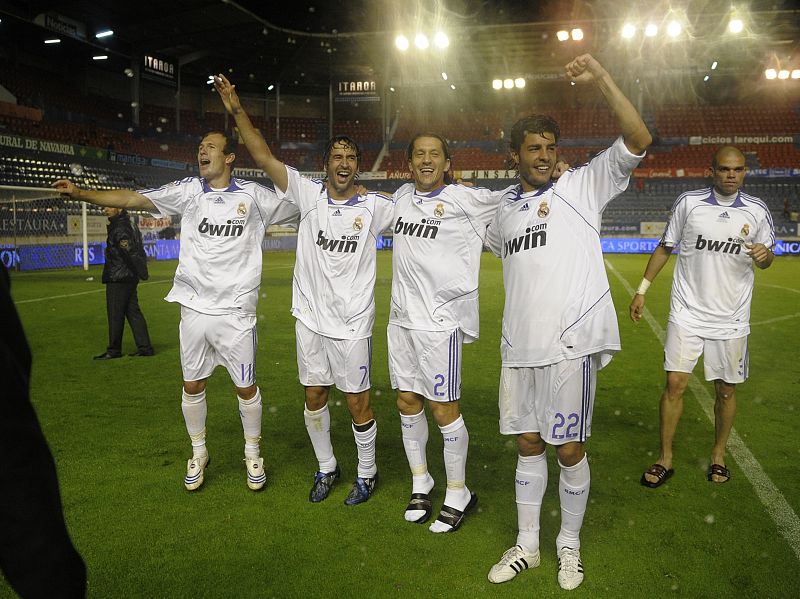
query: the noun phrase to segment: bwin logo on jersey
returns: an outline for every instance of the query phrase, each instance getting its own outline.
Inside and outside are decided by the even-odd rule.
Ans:
[[[244,219],[232,219],[228,220],[223,224],[215,224],[209,223],[207,218],[203,218],[198,228],[199,233],[220,237],[235,237],[242,236],[244,228]]]
[[[323,231],[319,230],[316,244],[321,247],[321,249],[333,252],[352,253],[356,253],[358,236],[353,236],[355,239],[349,239],[345,236],[341,239],[328,239],[324,236]]]
[[[741,253],[741,245],[739,239],[728,238],[727,242],[708,239],[704,239],[702,235],[698,235],[696,242],[695,248],[699,250],[705,250],[737,255]]]
[[[419,223],[404,222],[399,216],[394,229],[395,234],[400,234],[424,238],[435,239],[442,221],[434,219],[424,219]]]
[[[525,229],[525,234],[505,242],[503,258],[507,257],[521,251],[533,249],[537,247],[546,245],[546,241],[547,237],[546,233],[547,223],[540,223],[531,226]]]

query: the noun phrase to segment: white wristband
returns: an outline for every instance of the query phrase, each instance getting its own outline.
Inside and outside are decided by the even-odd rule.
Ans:
[[[636,294],[644,296],[646,293],[651,284],[651,281],[650,281],[645,278],[643,278],[639,286],[636,291]]]

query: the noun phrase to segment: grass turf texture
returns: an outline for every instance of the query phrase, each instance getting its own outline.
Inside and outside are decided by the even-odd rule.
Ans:
[[[376,493],[368,503],[351,508],[342,504],[355,474],[356,455],[347,410],[340,393],[332,399],[332,437],[343,476],[326,502],[312,506],[306,498],[317,466],[302,420],[302,389],[296,378],[293,319],[290,314],[293,253],[266,254],[259,314],[258,380],[264,396],[263,452],[268,479],[264,492],[254,493],[246,489],[242,432],[230,379],[219,368],[208,384],[208,445],[212,461],[200,492],[185,492],[182,481],[190,449],[181,414],[177,305],[163,303],[176,263],[150,262],[151,280],[138,288],[157,356],[95,362],[90,358],[105,348],[107,329],[100,269],[76,270],[13,274],[12,290],[34,354],[32,397],[57,464],[66,518],[75,543],[88,565],[89,597],[347,597],[564,596],[556,581],[555,539],[560,521],[555,454],[549,449],[550,480],[542,509],[542,566],[500,586],[487,582],[486,573],[517,536],[514,497],[515,442],[497,430],[498,341],[503,302],[501,262],[484,254],[481,279],[481,339],[463,350],[463,411],[471,439],[467,475],[468,486],[479,495],[479,504],[456,535],[435,535],[401,517],[410,492],[410,479],[387,370],[385,330],[391,278],[391,253],[380,253],[376,297],[378,312],[374,338],[373,403],[379,423],[377,459],[381,477]],[[675,476],[660,490],[641,488],[638,477],[658,455],[658,399],[663,385],[662,346],[644,320],[635,326],[627,317],[630,296],[610,273],[624,350],[600,373],[589,454],[592,472],[590,503],[581,537],[586,580],[572,596],[743,597],[793,596],[800,587],[798,556],[778,530],[739,466],[728,456],[733,478],[724,486],[705,482],[714,429],[689,390],[675,446]],[[800,512],[800,452],[796,439],[800,410],[800,370],[797,345],[800,261],[778,257],[770,270],[757,272],[750,344],[751,379],[739,387],[736,430],[796,513]],[[441,505],[445,486],[440,437],[433,422],[428,447],[429,468],[437,483],[432,495],[435,513]],[[662,329],[666,324],[672,260],[648,293],[648,305]],[[607,256],[607,260],[635,288],[648,256]],[[135,349],[128,328],[123,346],[127,354]],[[0,596],[14,595],[0,577]]]

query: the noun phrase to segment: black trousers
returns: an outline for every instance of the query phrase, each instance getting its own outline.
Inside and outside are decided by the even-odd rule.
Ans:
[[[107,315],[109,328],[109,339],[107,353],[114,355],[121,355],[123,331],[126,317],[131,328],[138,351],[149,354],[153,351],[145,318],[139,306],[137,290],[138,282],[111,282],[106,284]]]

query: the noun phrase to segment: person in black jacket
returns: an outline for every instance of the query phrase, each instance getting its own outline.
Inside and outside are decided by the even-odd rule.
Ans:
[[[30,399],[29,392],[32,357],[23,329],[10,294],[10,280],[5,266],[0,262],[0,378],[3,382],[3,390],[0,394],[0,453],[2,460],[0,471],[0,570],[11,588],[23,598],[81,598],[86,596],[86,570],[84,562],[71,541],[64,519],[55,464]]]
[[[121,350],[125,319],[127,319],[133,333],[137,348],[133,356],[153,356],[154,352],[150,339],[145,318],[139,307],[137,289],[139,280],[148,278],[147,268],[140,233],[131,223],[127,210],[107,207],[103,210],[109,219],[105,263],[101,281],[106,285],[106,299],[109,330],[109,340],[107,350],[93,359],[106,360],[122,357]]]

